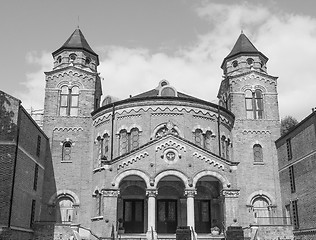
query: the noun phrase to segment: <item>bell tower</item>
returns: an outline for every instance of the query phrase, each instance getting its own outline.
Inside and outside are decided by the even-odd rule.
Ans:
[[[91,112],[98,108],[100,103],[100,99],[102,94],[100,77],[97,71],[97,67],[99,63],[98,55],[92,50],[80,29],[78,27],[61,47],[52,53],[54,64],[52,71],[45,72],[46,78],[44,115],[43,130],[50,139],[50,148],[52,160],[52,168],[46,178],[48,186],[44,195],[44,200],[50,209],[51,214],[43,213],[43,220],[62,222],[79,223],[89,227],[90,224],[90,210],[91,194],[90,188],[92,172],[92,163],[91,159],[92,155],[93,140],[91,140],[92,132],[92,127]],[[67,205],[71,210],[68,215],[58,208],[58,207]],[[79,203],[84,201],[84,205]]]
[[[277,168],[277,154],[274,142],[279,137],[280,131],[279,114],[277,90],[277,78],[268,74],[266,65],[269,59],[254,46],[242,31],[230,53],[225,57],[221,66],[224,76],[218,94],[219,104],[232,112],[235,116],[235,122],[233,132],[233,153],[234,161],[240,162],[237,169],[237,179],[240,190],[239,205],[239,217],[238,222],[242,225],[248,225],[257,221],[269,221],[269,217],[281,216],[281,205],[279,179]]]

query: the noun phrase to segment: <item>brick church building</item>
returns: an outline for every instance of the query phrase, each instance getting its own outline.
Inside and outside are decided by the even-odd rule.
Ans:
[[[198,237],[210,234],[210,229],[216,226],[222,231],[234,223],[245,228],[255,224],[269,224],[282,214],[279,180],[277,168],[277,155],[274,142],[279,136],[280,129],[277,90],[277,77],[267,74],[267,57],[255,47],[242,32],[231,51],[224,59],[221,66],[224,77],[221,81],[218,93],[219,105],[180,92],[172,86],[172,81],[161,80],[150,90],[126,99],[118,100],[103,88],[105,97],[101,103],[102,89],[98,72],[99,58],[89,45],[80,29],[76,29],[66,42],[53,53],[54,68],[45,73],[46,79],[43,130],[50,141],[51,168],[47,168],[45,172],[41,211],[37,213],[38,230],[43,232],[48,222],[55,222],[62,228],[78,226],[82,237],[87,234],[103,237],[111,237],[123,226],[125,235],[134,235],[150,239],[165,234],[175,234],[177,226],[190,226]],[[109,79],[105,79],[105,84],[111,84]],[[201,91],[208,91],[200,85]]]

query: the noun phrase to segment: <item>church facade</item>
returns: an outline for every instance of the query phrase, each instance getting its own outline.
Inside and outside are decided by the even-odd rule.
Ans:
[[[178,91],[166,80],[162,80],[151,90],[123,100],[118,100],[110,96],[109,92],[102,93],[107,96],[101,103],[102,90],[100,78],[97,69],[99,62],[98,56],[91,48],[80,30],[76,29],[63,46],[53,53],[54,68],[46,73],[45,101],[43,130],[50,140],[50,154],[53,164],[46,169],[40,221],[45,222],[55,221],[61,224],[79,225],[90,230],[97,236],[109,237],[124,227],[124,234],[142,234],[148,238],[156,237],[160,234],[175,234],[177,226],[189,226],[196,234],[209,234],[212,228],[216,226],[222,231],[228,226],[235,224],[246,227],[252,224],[269,224],[282,214],[276,150],[274,142],[279,136],[279,116],[277,90],[277,78],[268,74],[266,65],[268,58],[255,47],[242,32],[232,50],[222,63],[224,77],[221,81],[218,93],[219,104],[210,103]]]

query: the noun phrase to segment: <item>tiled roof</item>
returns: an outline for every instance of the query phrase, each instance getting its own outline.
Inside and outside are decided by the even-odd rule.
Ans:
[[[79,28],[77,28],[67,40],[59,49],[54,52],[53,51],[53,55],[61,50],[66,49],[80,49],[85,50],[88,52],[97,56],[97,55],[92,49],[89,45],[83,34]]]
[[[157,89],[154,89],[150,90],[134,96],[131,98],[140,98],[151,97],[158,96],[159,94],[159,90]],[[180,92],[177,92],[179,98],[180,97],[185,98],[198,99],[194,97]]]
[[[223,62],[222,66],[227,59],[237,55],[240,54],[259,54],[264,58],[267,60],[269,59],[262,53],[256,49],[256,48],[247,37],[244,33],[241,33],[234,46],[230,53],[227,55],[223,61]]]

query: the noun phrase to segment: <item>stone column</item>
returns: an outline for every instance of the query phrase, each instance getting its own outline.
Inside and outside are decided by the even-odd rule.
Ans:
[[[146,190],[146,194],[148,197],[148,214],[147,239],[157,239],[156,224],[156,197],[158,193],[157,189],[148,189]]]
[[[224,198],[224,202],[225,206],[224,207],[224,211],[225,223],[226,227],[233,225],[231,224],[235,224],[237,223],[233,220],[236,219],[238,222],[238,199],[240,191],[241,190],[231,189],[223,189],[221,193],[222,197]]]
[[[194,207],[194,195],[198,194],[196,193],[198,192],[194,189],[186,189],[185,191],[185,195],[187,198],[187,226],[190,226],[193,230],[195,233],[195,224]]]
[[[117,202],[120,191],[117,189],[104,189],[101,191],[103,195],[103,208],[104,206],[103,213],[105,223],[105,227],[103,232],[106,234],[106,237],[111,237],[112,227],[113,226],[114,226],[114,230],[116,235],[117,215]]]

